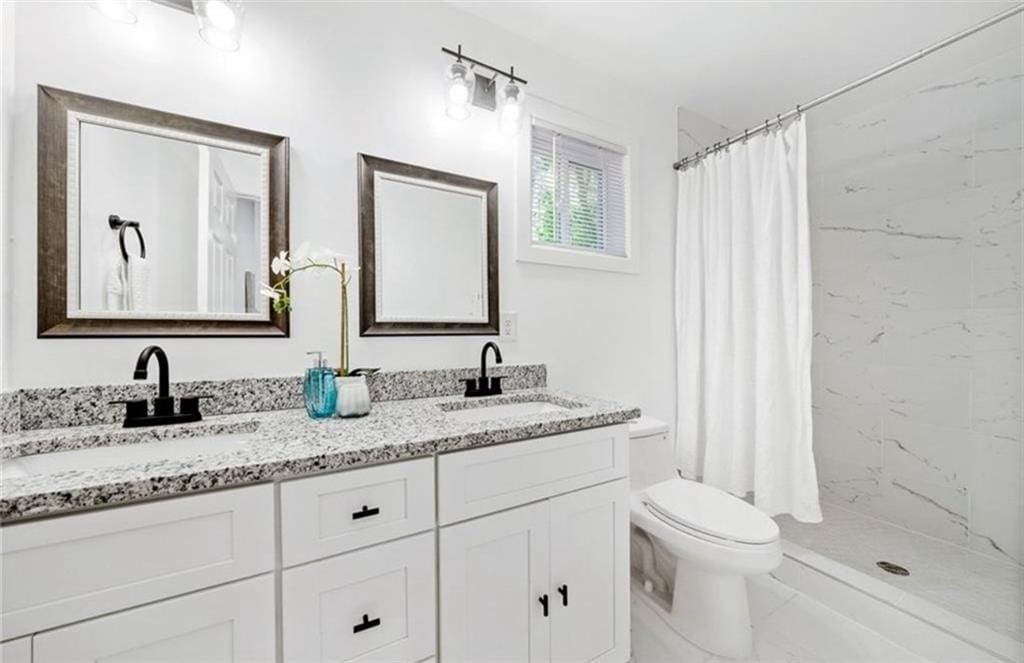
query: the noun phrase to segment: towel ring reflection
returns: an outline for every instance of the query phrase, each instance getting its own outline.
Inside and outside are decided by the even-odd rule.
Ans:
[[[117,215],[112,214],[108,218],[108,223],[111,229],[118,230],[118,239],[121,253],[124,261],[128,263],[129,257],[125,242],[125,236],[127,228],[131,228],[135,230],[140,246],[140,257],[146,259],[146,248],[144,238],[141,232],[140,226],[140,222],[130,220],[122,219]]]

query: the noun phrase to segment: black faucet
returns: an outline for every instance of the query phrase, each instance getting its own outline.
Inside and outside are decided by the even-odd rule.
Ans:
[[[493,350],[495,357],[495,363],[500,365],[503,361],[500,349],[496,343],[489,341],[483,347],[481,351],[481,370],[479,378],[473,379],[465,379],[466,387],[465,397],[472,397],[498,395],[502,393],[501,383],[502,377],[498,376],[488,378],[486,361],[487,357],[487,352],[489,349]]]
[[[150,345],[143,349],[138,358],[134,372],[134,380],[148,380],[148,365],[151,357],[156,356],[158,364],[158,394],[153,403],[153,413],[149,414],[148,399],[137,399],[113,401],[111,403],[124,403],[126,407],[126,416],[124,420],[124,427],[134,427],[192,422],[201,420],[202,416],[199,409],[199,400],[206,396],[189,396],[180,398],[180,410],[175,413],[175,398],[169,394],[169,366],[166,354],[163,349],[155,345]]]

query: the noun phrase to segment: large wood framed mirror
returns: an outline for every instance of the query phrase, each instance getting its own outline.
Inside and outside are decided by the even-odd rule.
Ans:
[[[497,335],[499,326],[497,183],[359,154],[360,276],[360,335]]]
[[[288,246],[288,138],[282,137],[52,88],[38,86],[38,336],[43,337],[174,336],[288,336],[288,313],[275,313],[259,287],[270,280],[270,260]]]

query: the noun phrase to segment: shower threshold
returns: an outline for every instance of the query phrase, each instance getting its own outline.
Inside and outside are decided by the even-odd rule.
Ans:
[[[784,563],[773,576],[922,656],[934,660],[995,660],[1024,661],[1024,566],[1001,560],[830,504],[823,504],[824,520],[821,524],[802,524],[788,517],[777,518],[783,537]],[[893,572],[892,565],[908,573]]]

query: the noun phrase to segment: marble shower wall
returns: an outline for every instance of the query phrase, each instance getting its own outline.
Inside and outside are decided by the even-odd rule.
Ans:
[[[814,379],[815,445],[822,499],[1004,559],[1024,561],[1024,459],[1022,455],[1022,108],[1022,23],[1017,17],[814,110],[808,118],[812,241],[815,298]]]

